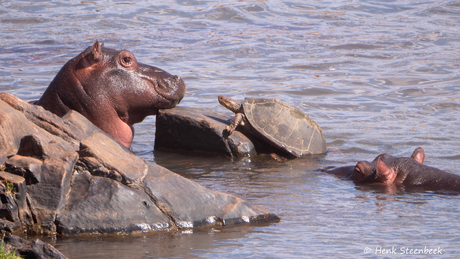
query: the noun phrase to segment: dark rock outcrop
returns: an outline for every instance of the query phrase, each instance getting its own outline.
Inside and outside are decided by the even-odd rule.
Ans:
[[[225,128],[232,119],[232,117],[207,109],[183,107],[177,107],[173,109],[160,110],[156,118],[156,127],[155,150],[180,152],[185,153],[190,153],[234,157],[255,155],[257,153],[256,148],[253,143],[255,140],[248,137],[240,132],[235,132],[229,138],[224,138],[222,133]]]
[[[4,239],[4,243],[8,246],[10,251],[15,250],[17,255],[21,256],[21,258],[30,259],[66,259],[67,257],[65,256],[52,246],[41,241],[37,239],[33,240],[26,240],[21,238],[17,236],[6,236]]]
[[[80,114],[72,111],[61,118],[39,107],[25,102],[9,94],[1,93],[0,99],[0,228],[2,232],[18,233],[24,231],[31,233],[52,234],[104,233],[165,230],[256,222],[268,222],[280,220],[277,216],[263,209],[248,205],[245,201],[233,196],[209,190],[162,167],[138,158],[122,145],[96,127]]]

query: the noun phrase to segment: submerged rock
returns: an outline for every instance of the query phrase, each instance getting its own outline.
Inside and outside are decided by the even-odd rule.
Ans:
[[[80,114],[72,111],[61,118],[39,107],[25,102],[11,95],[2,93],[0,97],[0,178],[0,230],[4,232],[18,232],[27,231],[31,233],[56,234],[104,233],[167,230],[242,223],[279,221],[278,217],[264,209],[249,205],[243,200],[236,197],[207,189],[160,166],[140,159],[118,142],[95,126]]]

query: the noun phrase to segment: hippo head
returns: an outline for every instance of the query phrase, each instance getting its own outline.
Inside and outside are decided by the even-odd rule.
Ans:
[[[379,183],[390,184],[394,183],[397,177],[401,172],[401,169],[404,168],[403,164],[410,160],[410,161],[414,160],[420,164],[424,163],[425,155],[423,148],[419,147],[413,152],[410,158],[406,157],[394,157],[388,154],[382,154],[378,156],[370,163],[365,161],[361,161],[357,163],[352,173],[352,179],[356,182],[374,182]]]
[[[117,51],[112,49],[106,48],[95,40],[92,46],[88,48],[76,57],[67,62],[56,76],[40,99],[36,104],[58,115],[62,116],[71,110],[78,111],[101,129],[119,141],[128,148],[133,140],[133,124],[140,122],[147,116],[157,114],[159,109],[172,108],[179,103],[184,96],[186,87],[182,79],[158,68],[137,62],[136,57],[128,50]]]

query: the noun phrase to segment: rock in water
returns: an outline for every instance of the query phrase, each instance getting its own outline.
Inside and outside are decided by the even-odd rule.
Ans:
[[[252,140],[240,132],[237,132],[228,138],[223,137],[223,131],[227,125],[231,118],[220,113],[207,109],[180,107],[173,108],[175,109],[161,110],[157,113],[156,124],[155,150],[172,151],[176,152],[201,154],[206,155],[231,156],[248,156],[256,154],[255,147]]]
[[[37,239],[33,240],[26,240],[21,238],[17,236],[6,236],[3,241],[10,246],[10,249],[14,249],[22,258],[49,259],[66,259],[66,257],[56,249],[52,246],[41,241]]]
[[[39,107],[25,102],[9,94],[1,93],[0,98],[0,193],[2,203],[0,209],[0,230],[4,232],[17,233],[21,232],[58,234],[105,233],[167,230],[242,223],[279,221],[278,217],[264,209],[249,205],[243,200],[233,196],[209,190],[164,168],[136,157],[126,148],[75,111],[71,111],[61,118]]]

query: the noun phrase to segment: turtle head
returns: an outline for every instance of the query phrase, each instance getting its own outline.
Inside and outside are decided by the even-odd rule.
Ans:
[[[235,113],[242,112],[242,104],[232,99],[225,96],[218,96],[218,100],[221,105],[226,108]]]

